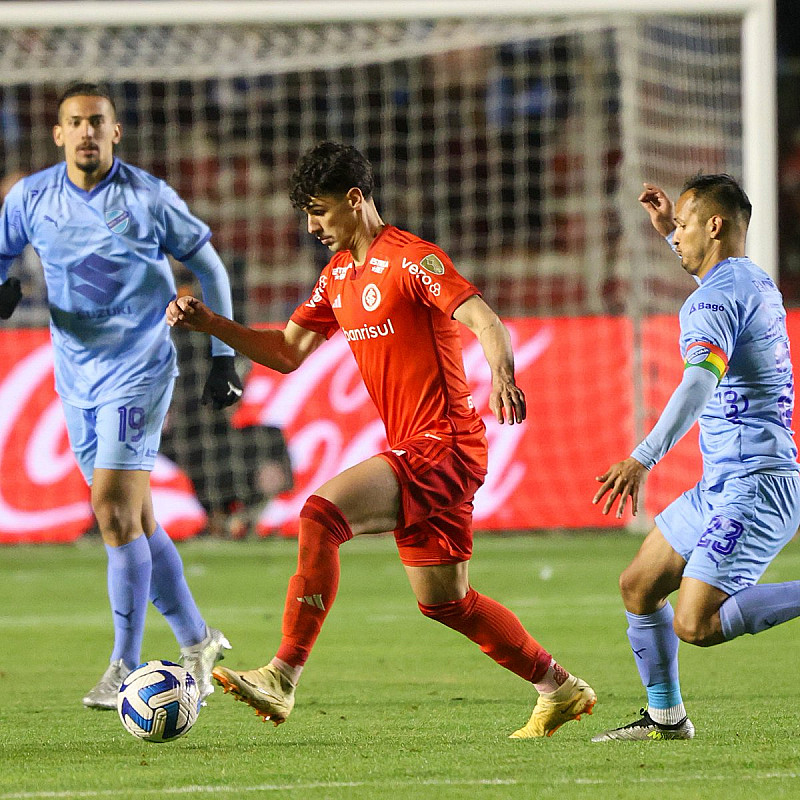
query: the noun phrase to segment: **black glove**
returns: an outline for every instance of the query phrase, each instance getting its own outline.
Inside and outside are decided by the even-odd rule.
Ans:
[[[21,285],[20,280],[15,277],[10,277],[4,283],[0,284],[0,319],[6,320],[11,316],[22,296]]]
[[[235,368],[233,356],[212,356],[211,368],[203,391],[202,400],[203,404],[212,403],[214,408],[218,410],[231,405],[241,398],[243,391],[243,385]]]

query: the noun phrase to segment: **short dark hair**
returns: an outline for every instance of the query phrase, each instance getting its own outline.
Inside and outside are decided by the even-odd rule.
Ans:
[[[699,173],[688,179],[684,185],[681,193],[693,190],[696,201],[703,204],[704,210],[708,210],[710,215],[713,209],[721,211],[723,215],[733,219],[741,215],[745,224],[749,223],[752,211],[752,206],[746,194],[739,184],[731,175],[723,173],[705,175]]]
[[[104,84],[93,83],[89,82],[76,82],[67,87],[58,99],[57,108],[57,116],[60,116],[60,109],[63,103],[69,98],[76,96],[103,97],[108,100],[116,117],[116,105],[108,87]]]
[[[299,209],[306,209],[311,202],[311,198],[329,195],[343,196],[352,188],[359,188],[366,199],[372,196],[374,188],[374,176],[371,163],[361,152],[354,147],[331,141],[324,141],[314,146],[301,157],[290,180],[290,197],[292,205]]]

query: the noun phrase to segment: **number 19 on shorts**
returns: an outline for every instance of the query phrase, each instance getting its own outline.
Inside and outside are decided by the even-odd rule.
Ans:
[[[146,416],[145,409],[135,406],[122,406],[118,408],[119,422],[118,437],[120,442],[138,443],[141,440],[145,432]]]

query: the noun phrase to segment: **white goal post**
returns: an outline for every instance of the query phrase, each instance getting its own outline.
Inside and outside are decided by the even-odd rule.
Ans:
[[[58,94],[75,80],[109,83],[123,129],[118,155],[167,181],[211,227],[216,245],[232,277],[236,318],[248,323],[283,322],[310,290],[329,254],[304,230],[304,221],[287,199],[287,184],[300,152],[323,139],[345,140],[365,152],[375,166],[378,204],[384,219],[440,245],[500,315],[541,332],[550,349],[520,346],[520,363],[528,358],[534,454],[544,453],[558,485],[572,486],[576,473],[631,445],[649,429],[677,380],[676,311],[694,286],[635,202],[644,179],[661,185],[674,196],[692,173],[728,172],[741,180],[753,204],[747,254],[777,278],[776,70],[774,0],[378,0],[170,0],[79,2],[0,2],[0,176],[17,176],[47,167],[61,157],[50,137]],[[198,406],[206,368],[207,341],[176,330],[181,370],[163,452],[188,471],[205,506],[219,510],[232,498],[261,496],[254,475],[279,486],[280,447],[257,469],[253,460],[275,441],[256,441],[254,430],[231,438],[223,417]],[[19,265],[26,297],[0,333],[0,374],[21,346],[8,328],[44,328],[49,320],[38,262],[29,252]],[[648,480],[648,514],[682,491],[696,466],[696,446],[687,437]],[[525,480],[529,496],[546,498],[525,527],[599,525],[598,514],[568,518],[563,495],[539,486],[535,469]],[[294,461],[296,481],[316,479],[321,460],[307,450]],[[596,472],[582,476],[590,491]]]

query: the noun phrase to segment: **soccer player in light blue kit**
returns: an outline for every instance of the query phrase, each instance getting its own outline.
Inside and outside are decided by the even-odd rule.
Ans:
[[[47,286],[57,390],[63,405],[71,446],[91,492],[92,507],[108,553],[108,588],[114,627],[114,645],[108,670],[82,700],[87,708],[116,709],[116,693],[126,674],[139,663],[148,598],[163,615],[177,638],[185,666],[197,680],[202,698],[214,691],[209,672],[230,645],[221,632],[207,626],[189,590],[178,551],[154,516],[149,480],[177,372],[175,351],[163,311],[176,292],[167,254],[186,264],[199,279],[206,301],[222,314],[232,316],[230,285],[223,265],[209,240],[211,233],[166,183],[116,158],[113,151],[122,134],[111,95],[98,84],[75,84],[60,97],[53,140],[64,152],[66,161],[22,179],[11,188],[0,213],[0,314],[7,319],[20,297],[19,280],[6,277],[13,261],[30,243],[41,259]],[[219,409],[238,400],[242,386],[233,365],[233,350],[218,340],[211,340],[212,364],[204,395]]]
[[[686,270],[700,284],[680,309],[680,346],[685,365],[682,379],[653,429],[627,459],[614,464],[596,480],[603,484],[593,499],[596,504],[608,493],[602,512],[607,514],[618,497],[617,516],[621,516],[628,497],[636,514],[639,488],[647,473],[699,418],[704,471],[700,482],[673,502],[655,520],[656,525],[620,578],[620,588],[627,613],[628,633],[649,705],[637,721],[594,737],[592,741],[692,739],[695,731],[683,705],[678,676],[678,640],[703,647],[723,643],[746,633],[755,634],[800,615],[800,580],[777,584],[756,584],[772,560],[796,532],[800,523],[800,479],[791,426],[794,397],[793,377],[782,297],[771,278],[745,255],[745,239],[751,212],[750,201],[729,175],[699,175],[687,181],[675,207],[661,188],[648,184],[639,198],[657,231],[668,238]],[[679,593],[675,610],[666,598],[676,589]]]

